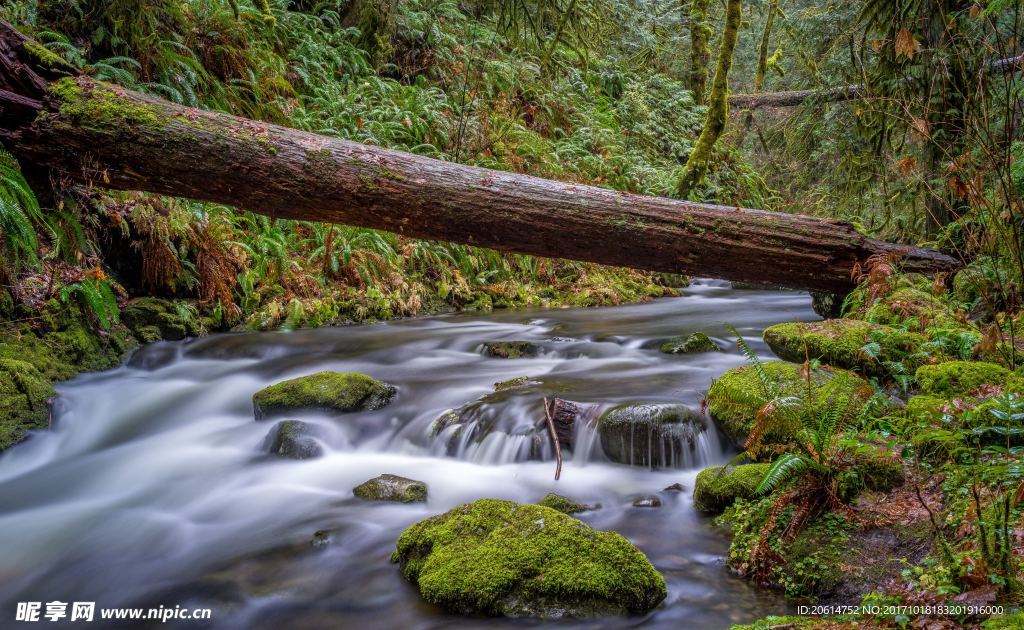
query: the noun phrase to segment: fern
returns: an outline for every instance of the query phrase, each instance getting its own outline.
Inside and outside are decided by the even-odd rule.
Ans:
[[[82,306],[97,322],[102,330],[109,331],[113,325],[120,322],[120,313],[115,295],[109,283],[102,279],[93,280],[89,279],[84,280],[63,286],[59,293],[59,298],[62,303],[68,303],[72,297],[76,297]]]
[[[31,268],[38,264],[38,242],[36,236],[35,225],[42,219],[42,213],[36,197],[24,178],[14,157],[0,148],[0,249],[3,255],[3,262],[10,272],[16,273],[25,268]]]
[[[806,455],[794,453],[785,453],[776,459],[771,465],[758,485],[755,492],[759,495],[773,492],[787,482],[798,476],[813,470],[821,470],[820,466]]]

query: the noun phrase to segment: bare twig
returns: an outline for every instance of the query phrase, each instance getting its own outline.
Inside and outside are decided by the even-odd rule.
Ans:
[[[562,457],[560,445],[560,441],[556,432],[551,409],[552,405],[546,396],[543,401],[547,426],[554,446],[557,463],[556,465],[555,480],[559,481],[562,465]]]

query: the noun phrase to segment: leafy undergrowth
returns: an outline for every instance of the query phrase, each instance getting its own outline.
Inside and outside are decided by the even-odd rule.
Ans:
[[[812,324],[786,324],[768,329],[764,337],[782,358],[804,362],[799,371],[804,382],[778,382],[750,350],[747,393],[720,400],[726,390],[714,387],[709,409],[747,409],[750,415],[742,458],[772,458],[756,493],[736,500],[717,520],[734,532],[728,563],[735,572],[765,586],[780,589],[794,602],[879,606],[877,614],[822,619],[762,620],[752,628],[791,623],[796,627],[843,627],[853,623],[876,627],[969,627],[986,621],[985,605],[999,605],[1010,615],[1024,604],[1024,379],[1015,325],[1021,313],[979,312],[960,283],[954,291],[917,277],[899,275],[893,265],[860,286],[847,302],[845,318]],[[829,395],[813,376],[832,360],[872,381],[876,396],[857,410],[822,409],[820,399]],[[912,614],[884,606],[932,606],[941,604],[963,606],[952,614]],[[899,476],[886,472],[873,462],[894,462],[903,469]],[[987,621],[997,628],[1002,618]]]

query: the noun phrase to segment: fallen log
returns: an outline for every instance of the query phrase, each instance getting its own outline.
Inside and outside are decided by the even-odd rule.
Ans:
[[[747,94],[734,94],[729,97],[730,108],[751,110],[766,107],[787,107],[798,106],[809,100],[821,103],[839,102],[867,97],[867,91],[861,83],[829,88],[770,92],[759,92]],[[993,60],[988,63],[988,69],[1004,73],[1014,73],[1024,68],[1024,54],[1017,56]]]
[[[885,242],[860,234],[848,222],[651,197],[457,164],[324,136],[225,114],[190,108],[79,75],[67,76],[70,69],[45,61],[11,25],[0,20],[0,140],[21,161],[54,170],[63,178],[113,189],[143,191],[225,204],[280,218],[340,223],[390,231],[417,238],[450,241],[537,256],[564,258],[660,272],[683,273],[841,294],[853,287],[851,275],[873,255],[901,261],[905,271],[933,274],[956,270],[959,262],[939,252]]]

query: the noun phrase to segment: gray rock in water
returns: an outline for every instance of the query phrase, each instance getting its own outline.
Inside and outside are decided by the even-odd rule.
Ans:
[[[707,421],[701,414],[683,405],[654,403],[650,404],[625,404],[606,411],[597,421],[603,452],[611,460],[618,463],[654,467],[676,466],[685,463],[684,452],[688,454],[694,450],[698,436],[708,428]]]
[[[648,496],[646,497],[642,497],[635,499],[632,503],[633,507],[652,508],[662,507],[662,500],[656,496]]]
[[[414,480],[391,474],[384,474],[367,481],[354,488],[353,492],[357,497],[369,500],[402,502],[403,503],[424,502],[427,498],[427,485],[423,482]]]
[[[682,354],[720,351],[721,349],[713,340],[704,333],[700,332],[694,332],[684,339],[683,337],[675,337],[661,344],[660,351],[669,354]]]
[[[294,420],[288,420],[279,423],[269,432],[265,441],[265,448],[272,454],[291,459],[309,459],[318,457],[323,454],[323,449],[317,438],[320,434],[320,430],[314,425],[305,422]]]
[[[485,356],[510,359],[536,357],[540,352],[540,347],[535,343],[528,341],[519,340],[517,341],[510,341],[488,342],[483,344],[483,352]]]
[[[683,492],[687,489],[680,483],[674,483],[663,489],[663,492]]]

